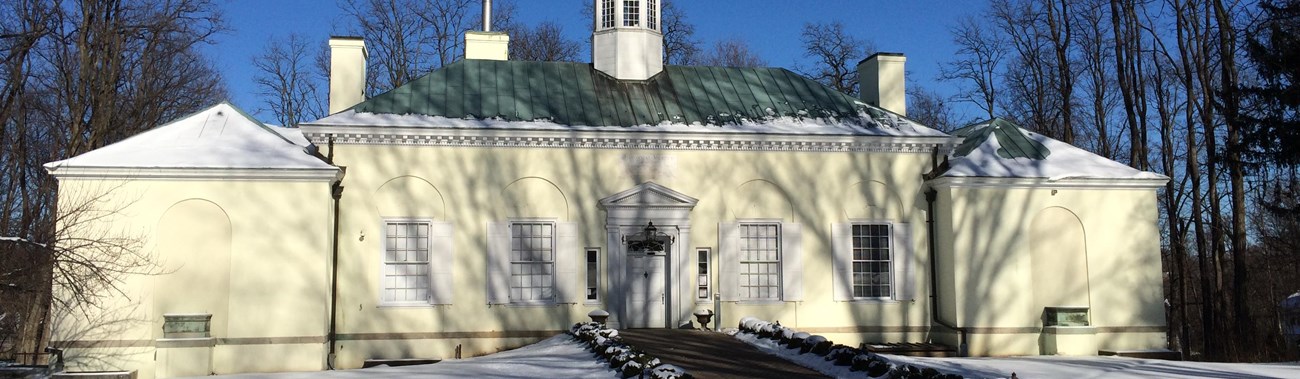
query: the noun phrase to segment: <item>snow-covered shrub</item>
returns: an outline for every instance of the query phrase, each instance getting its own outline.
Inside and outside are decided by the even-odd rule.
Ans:
[[[812,336],[808,333],[802,332],[795,332],[788,341],[785,341],[788,348],[800,348],[805,340]]]
[[[825,360],[831,362],[837,366],[850,366],[854,357],[859,353],[858,349],[844,345],[836,344],[831,347],[828,353],[825,357]]]
[[[586,343],[589,350],[609,362],[609,367],[614,369],[624,378],[642,376],[661,366],[671,366],[664,369],[663,378],[694,378],[677,366],[665,365],[657,358],[636,350],[622,342],[621,338],[617,330],[607,328],[602,324],[591,322],[573,324],[568,333],[579,341]]]
[[[878,377],[890,372],[890,365],[887,361],[873,353],[865,352],[861,352],[853,357],[850,368],[851,371],[865,371],[870,377]]]
[[[662,365],[655,366],[650,373],[648,377],[655,379],[691,379],[694,377],[680,367],[669,364],[660,364]]]
[[[921,368],[910,365],[895,365],[884,357],[867,351],[864,346],[854,347],[834,344],[822,336],[800,332],[782,326],[778,323],[771,323],[752,317],[745,317],[741,319],[738,333],[748,333],[758,337],[778,340],[778,344],[792,349],[799,348],[799,354],[812,353],[823,358],[828,364],[840,366],[849,366],[849,370],[855,372],[863,372],[870,378],[910,379],[963,379],[962,375],[944,374],[932,368]]]
[[[803,344],[800,350],[801,354],[810,352],[820,356],[824,356],[828,353],[832,343],[824,337],[819,335],[814,335],[804,340]]]

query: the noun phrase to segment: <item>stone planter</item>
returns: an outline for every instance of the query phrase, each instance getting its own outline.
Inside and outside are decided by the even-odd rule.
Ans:
[[[609,316],[609,312],[602,310],[598,309],[589,313],[588,315],[592,321],[600,324],[604,325],[606,321]]]
[[[711,321],[711,319],[714,315],[714,312],[710,309],[700,309],[696,311],[695,310],[694,315],[697,319],[697,320],[701,325],[701,329],[708,329],[708,325]]]

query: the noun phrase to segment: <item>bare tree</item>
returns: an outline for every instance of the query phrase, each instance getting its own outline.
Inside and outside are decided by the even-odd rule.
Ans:
[[[912,84],[908,84],[908,118],[916,121],[923,125],[946,132],[952,131],[958,127],[956,117],[950,105],[942,95],[927,88]]]
[[[319,118],[325,115],[325,95],[324,86],[319,79],[322,75],[315,72],[314,60],[319,54],[308,41],[296,34],[290,34],[287,38],[270,40],[259,55],[252,57],[252,64],[256,70],[253,77],[259,95],[266,99],[259,109],[271,112],[279,124],[285,126],[295,126],[300,122]]]
[[[708,66],[737,67],[763,67],[767,65],[766,61],[751,50],[748,43],[744,40],[737,37],[730,37],[715,42],[710,51],[702,52],[696,63],[697,64]]]
[[[856,64],[876,50],[873,44],[846,33],[843,23],[837,21],[829,23],[808,23],[804,25],[801,35],[801,40],[806,56],[814,61],[811,68],[800,70],[802,74],[842,93],[857,96],[858,75]]]
[[[697,60],[700,50],[698,46],[699,42],[695,37],[695,26],[687,20],[687,14],[675,5],[674,1],[663,0],[661,11],[661,30],[663,35],[664,53],[664,63],[675,65],[685,65],[698,64]]]
[[[61,239],[60,222],[66,222],[67,208],[55,213],[56,190],[54,181],[44,173],[41,164],[80,154],[117,141],[225,98],[221,78],[198,49],[225,25],[211,0],[57,2],[34,0],[1,3],[3,30],[0,40],[4,47],[3,90],[0,94],[0,202],[0,232],[55,249],[50,255],[55,263],[34,266],[49,272],[55,286],[72,286],[93,292],[102,288],[80,273],[103,277],[119,263],[129,263],[130,259],[112,260],[84,259],[89,251]],[[48,313],[24,316],[25,328],[46,324]],[[0,260],[21,259],[18,255],[0,254]]]
[[[1080,64],[1084,75],[1081,75],[1080,84],[1086,91],[1082,94],[1081,105],[1090,108],[1090,117],[1080,117],[1081,124],[1090,124],[1091,129],[1083,129],[1082,132],[1091,134],[1092,150],[1103,157],[1114,159],[1119,155],[1118,138],[1113,138],[1110,128],[1111,114],[1116,104],[1116,97],[1112,89],[1115,68],[1109,63],[1113,63],[1113,50],[1106,48],[1116,43],[1106,29],[1107,6],[1105,0],[1081,0],[1072,17],[1077,18],[1076,24],[1083,26],[1078,29],[1078,45],[1080,52]],[[1134,166],[1141,167],[1140,163]]]
[[[579,43],[564,37],[561,24],[551,21],[545,21],[532,28],[524,27],[516,27],[510,34],[510,56],[512,60],[531,61],[576,61],[581,50]]]
[[[959,20],[958,25],[951,30],[953,41],[958,47],[954,60],[944,63],[941,69],[940,79],[957,82],[962,89],[953,98],[959,101],[973,103],[986,113],[988,118],[996,117],[996,102],[998,94],[998,76],[1001,64],[1008,52],[1007,43],[1002,35],[996,31],[990,30],[988,22],[971,17],[965,17]]]

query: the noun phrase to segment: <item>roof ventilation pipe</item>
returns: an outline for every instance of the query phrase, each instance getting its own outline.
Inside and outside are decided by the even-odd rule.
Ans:
[[[491,0],[483,0],[482,17],[483,29],[479,31],[466,31],[465,36],[465,59],[498,60],[503,61],[508,59],[509,36],[503,32],[491,32]]]
[[[906,117],[905,65],[906,59],[904,54],[883,52],[874,54],[858,63],[860,97],[863,102]]]
[[[330,55],[329,90],[329,113],[334,114],[347,109],[365,100],[366,66],[367,52],[364,41],[361,37],[345,36],[336,36],[329,39]]]

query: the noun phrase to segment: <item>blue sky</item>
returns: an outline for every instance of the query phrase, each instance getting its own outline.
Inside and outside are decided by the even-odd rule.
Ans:
[[[945,94],[951,94],[955,83],[937,82],[938,65],[951,58],[956,50],[948,31],[964,15],[976,16],[987,6],[982,2],[966,2],[933,0],[917,1],[834,0],[759,0],[749,1],[727,0],[678,0],[674,3],[685,11],[689,21],[696,26],[696,37],[706,45],[723,38],[738,37],[745,40],[772,66],[794,68],[796,63],[808,64],[799,41],[800,30],[805,23],[837,21],[844,23],[848,32],[862,39],[874,42],[878,50],[907,54],[909,81]],[[247,111],[256,112],[262,102],[252,82],[251,58],[260,52],[269,38],[281,38],[293,32],[311,40],[325,41],[333,34],[346,34],[349,22],[334,1],[282,0],[231,0],[220,3],[231,30],[219,36],[208,51],[227,82],[232,102]],[[549,20],[559,22],[570,37],[585,44],[590,21],[582,15],[581,8],[588,0],[516,0],[519,21],[529,25]],[[957,106],[959,119],[965,119],[963,112],[969,107]],[[256,114],[263,121],[271,120],[270,114]]]

